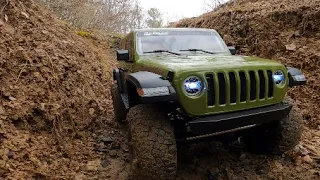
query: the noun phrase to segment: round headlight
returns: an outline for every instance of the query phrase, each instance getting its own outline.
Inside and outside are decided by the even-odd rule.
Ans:
[[[195,76],[191,76],[191,77],[186,78],[183,83],[183,87],[186,94],[190,96],[195,96],[200,94],[204,88],[204,84],[201,79]]]
[[[282,70],[278,70],[274,72],[273,77],[274,83],[279,86],[281,86],[285,84],[285,76],[283,71]]]

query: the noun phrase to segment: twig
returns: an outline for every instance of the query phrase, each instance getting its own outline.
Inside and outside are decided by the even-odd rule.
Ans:
[[[9,3],[9,0],[6,0],[6,3],[3,7],[0,12],[0,16],[2,14],[5,8]]]
[[[15,82],[15,84],[18,82],[21,75],[23,71],[26,67],[28,63],[28,61],[26,61],[26,62],[20,71],[18,76]]]
[[[51,58],[47,52],[45,52],[50,63],[52,70],[52,75],[53,77],[52,80],[53,78],[56,83],[58,77],[57,76],[55,72],[55,67],[54,66]]]
[[[82,97],[82,120],[84,123],[84,100]],[[83,84],[82,91],[83,97],[85,97],[84,85]]]

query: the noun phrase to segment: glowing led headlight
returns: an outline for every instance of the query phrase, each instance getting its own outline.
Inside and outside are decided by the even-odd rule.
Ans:
[[[195,76],[191,76],[184,80],[183,85],[184,90],[187,95],[194,96],[200,94],[204,88],[204,84],[201,79]]]
[[[273,77],[274,83],[279,86],[281,86],[285,84],[285,76],[283,71],[282,70],[278,70],[274,72]]]
[[[150,97],[163,96],[170,95],[170,92],[168,87],[158,87],[154,88],[147,88],[137,89],[138,95],[142,97]]]

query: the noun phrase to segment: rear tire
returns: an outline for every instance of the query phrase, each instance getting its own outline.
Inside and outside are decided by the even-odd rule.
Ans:
[[[117,88],[117,84],[112,84],[111,89],[111,94],[113,102],[114,112],[114,117],[115,121],[122,123],[125,122],[126,118],[128,112],[122,100],[119,92]]]
[[[156,106],[152,105],[138,105],[130,109],[127,118],[129,122],[129,130],[130,152],[132,163],[132,172],[135,179],[175,179],[177,167],[177,151],[176,142],[174,136],[174,130],[167,118],[162,114]]]
[[[280,120],[274,121],[270,123],[262,125],[256,128],[249,130],[243,137],[244,142],[246,145],[249,151],[257,153],[267,153],[276,154],[280,155],[292,149],[296,145],[298,144],[302,133],[303,125],[303,120],[298,108],[295,106],[293,106],[291,111],[288,116]],[[287,97],[283,103],[288,103],[292,104],[293,100]]]

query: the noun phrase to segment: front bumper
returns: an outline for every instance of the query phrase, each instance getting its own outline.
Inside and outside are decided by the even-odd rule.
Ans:
[[[241,111],[234,112],[230,113],[199,118],[189,122],[188,124],[193,135],[202,135],[225,131],[242,127],[253,125],[257,125],[270,122],[272,121],[279,120],[287,116],[291,112],[292,105],[284,103],[280,103],[275,105],[259,108],[249,110]]]

